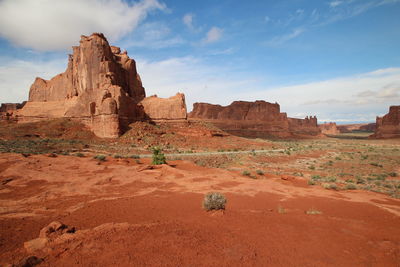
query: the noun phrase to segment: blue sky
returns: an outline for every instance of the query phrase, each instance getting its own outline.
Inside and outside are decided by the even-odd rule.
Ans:
[[[189,111],[193,102],[207,102],[226,105],[235,100],[253,100],[260,99],[281,104],[281,110],[294,117],[317,115],[320,121],[335,121],[341,123],[375,121],[375,116],[387,113],[389,105],[400,105],[400,0],[346,0],[236,1],[230,0],[178,1],[144,0],[139,1],[107,0],[68,1],[34,0],[0,0],[0,102],[15,102],[27,99],[29,87],[36,76],[49,78],[65,69],[70,46],[78,44],[80,35],[103,31],[111,43],[127,50],[129,55],[135,59],[148,95],[156,94],[162,97],[168,97],[179,91],[185,93]]]

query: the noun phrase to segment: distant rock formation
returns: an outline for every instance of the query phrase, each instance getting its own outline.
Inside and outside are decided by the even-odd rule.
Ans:
[[[337,127],[341,134],[342,133],[361,132],[374,132],[376,127],[376,124],[374,123],[362,123],[360,124],[350,124],[338,125]]]
[[[321,130],[322,134],[329,135],[336,135],[340,133],[340,132],[337,127],[336,123],[332,122],[328,123],[320,124],[318,126]]]
[[[158,98],[156,95],[145,98],[139,103],[143,106],[145,114],[150,117],[154,121],[158,121],[181,120],[187,120],[187,113],[184,94],[178,92],[176,95],[169,98]]]
[[[317,136],[321,132],[317,125],[317,117],[308,117],[301,119],[288,118],[286,113],[281,113],[279,104],[274,104],[264,101],[246,102],[248,101],[235,101],[227,106],[223,106],[204,103],[195,103],[192,112],[187,115],[191,120],[204,120],[212,123],[221,129],[229,133],[240,136],[258,138],[271,137]]]
[[[25,101],[21,103],[2,103],[0,107],[0,119],[3,120],[8,120],[15,119],[15,118],[14,114],[18,111],[16,110],[23,108],[26,103],[26,101]]]
[[[378,138],[400,138],[400,106],[391,106],[389,109],[389,113],[385,115],[382,117],[377,117],[376,120],[376,127],[374,135],[371,137]]]
[[[88,126],[98,137],[117,137],[127,129],[129,124],[135,121],[155,118],[172,119],[186,119],[186,109],[184,97],[177,97],[170,101],[151,97],[150,100],[145,98],[145,92],[134,60],[129,58],[126,51],[121,52],[120,48],[110,45],[102,33],[95,33],[90,36],[81,36],[80,45],[73,47],[73,54],[69,56],[68,66],[65,72],[57,75],[48,81],[37,77],[30,89],[29,100],[23,108],[17,111],[18,122],[28,122],[52,118],[66,117],[79,120]]]

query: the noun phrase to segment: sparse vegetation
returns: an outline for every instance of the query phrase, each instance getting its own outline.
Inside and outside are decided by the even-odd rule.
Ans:
[[[223,194],[216,192],[210,192],[205,195],[203,202],[203,208],[208,211],[213,210],[225,210],[225,205],[226,207],[227,200]]]
[[[165,156],[162,152],[161,148],[157,147],[153,147],[152,150],[153,155],[152,156],[152,163],[153,165],[157,165],[166,164],[166,160]]]
[[[106,156],[104,155],[95,155],[94,158],[95,159],[99,161],[106,161]]]

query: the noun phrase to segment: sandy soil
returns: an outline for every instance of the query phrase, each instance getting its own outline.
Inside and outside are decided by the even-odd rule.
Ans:
[[[28,256],[34,255],[45,260],[38,266],[400,266],[400,201],[383,194],[359,190],[345,191],[335,191],[308,185],[305,178],[296,176],[267,174],[257,179],[243,176],[237,171],[200,167],[188,161],[170,161],[169,165],[151,166],[149,159],[116,159],[109,157],[106,162],[100,162],[88,157],[83,157],[34,155],[26,158],[19,154],[3,153],[0,157],[0,265],[15,264]],[[64,234],[48,243],[44,248],[29,253],[24,247],[24,242],[37,238],[41,229],[53,221],[59,221],[78,229],[74,234]],[[223,192],[229,200],[225,212],[205,212],[201,206],[204,194],[211,191]]]

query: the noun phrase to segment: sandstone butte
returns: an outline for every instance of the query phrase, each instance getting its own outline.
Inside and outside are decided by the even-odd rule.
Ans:
[[[389,111],[390,112],[382,117],[377,117],[376,120],[376,127],[374,135],[371,137],[378,138],[399,138],[400,136],[400,106],[390,106]]]
[[[201,120],[210,122],[226,132],[236,135],[247,137],[256,137],[261,138],[273,136],[280,137],[318,136],[322,133],[318,127],[316,117],[307,117],[304,119],[288,118],[286,113],[281,113],[279,104],[274,104],[264,101],[259,100],[254,102],[240,101],[233,101],[230,105],[226,106],[217,105],[205,103],[195,103],[192,112],[187,115],[192,120]]]
[[[320,124],[318,126],[323,134],[328,135],[336,135],[340,133],[339,129],[337,127],[336,123],[332,122],[328,123]]]
[[[50,80],[45,80],[41,78],[36,78],[29,91],[29,101],[23,104],[2,104],[2,117],[20,122],[29,122],[64,117],[78,120],[84,123],[99,137],[117,137],[127,129],[129,124],[135,121],[148,119],[155,120],[186,120],[187,115],[184,95],[179,93],[171,98],[164,99],[154,96],[147,98],[134,60],[129,58],[126,51],[121,52],[120,48],[110,45],[102,33],[95,33],[90,36],[81,36],[80,45],[73,47],[73,54],[69,56],[68,65],[65,72],[57,75]]]

